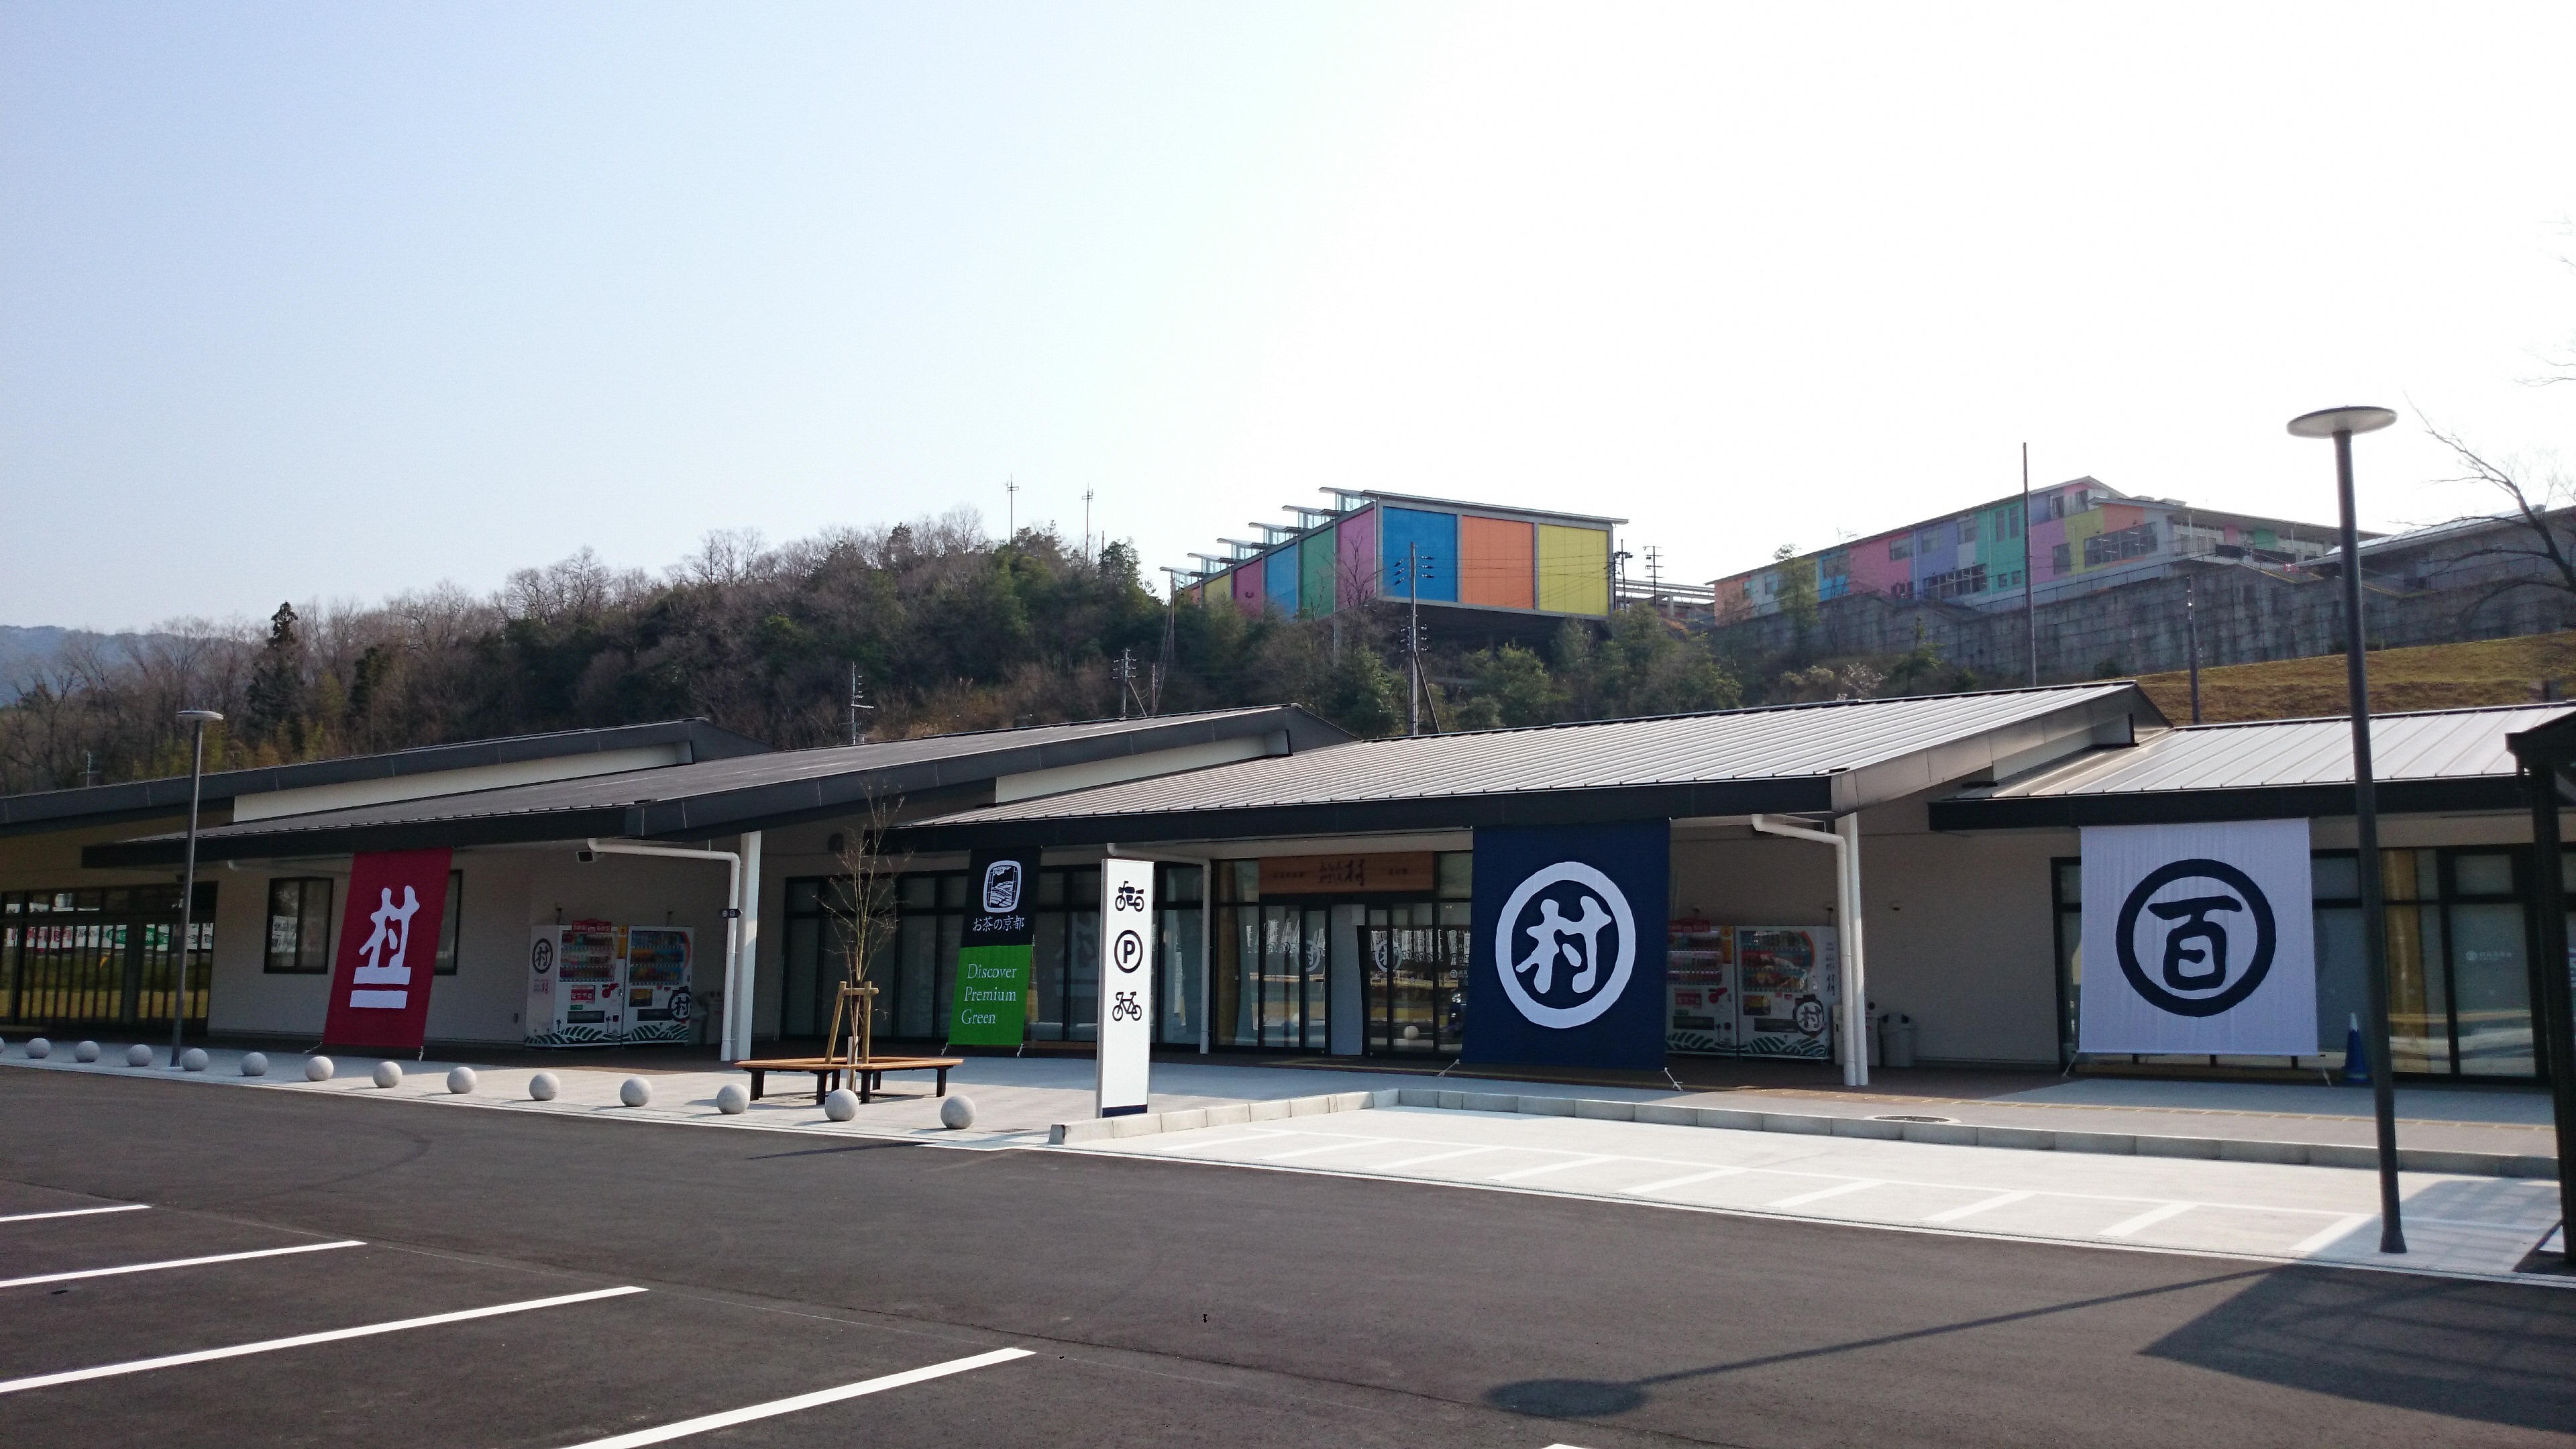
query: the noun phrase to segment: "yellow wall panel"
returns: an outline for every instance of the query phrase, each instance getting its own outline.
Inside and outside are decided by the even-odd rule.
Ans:
[[[1607,531],[1541,523],[1536,529],[1537,608],[1550,611],[1606,616],[1610,606],[1610,535]]]

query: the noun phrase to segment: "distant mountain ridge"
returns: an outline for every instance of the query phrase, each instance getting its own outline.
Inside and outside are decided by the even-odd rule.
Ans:
[[[0,706],[14,702],[67,647],[81,643],[138,643],[172,636],[126,632],[112,634],[55,626],[0,626]]]

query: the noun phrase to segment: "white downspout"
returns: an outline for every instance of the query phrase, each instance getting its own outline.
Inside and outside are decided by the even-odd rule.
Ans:
[[[1848,1087],[1868,1085],[1866,993],[1862,967],[1859,906],[1858,817],[1856,812],[1837,817],[1833,833],[1780,823],[1758,814],[1748,818],[1754,831],[1829,845],[1835,850],[1840,972],[1842,986],[1844,1082]]]
[[[737,948],[743,901],[743,860],[736,852],[693,849],[590,839],[583,844],[588,853],[687,859],[723,860],[728,866],[724,1007],[724,1020],[718,1046],[726,1061],[738,1059],[731,1049],[736,1006]],[[757,870],[756,844],[752,867]]]

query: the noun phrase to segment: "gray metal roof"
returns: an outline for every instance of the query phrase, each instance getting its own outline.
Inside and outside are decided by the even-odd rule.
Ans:
[[[426,775],[452,770],[610,752],[667,744],[683,744],[692,762],[768,753],[769,745],[696,718],[643,724],[530,734],[322,760],[208,773],[203,779],[204,803],[213,808],[243,796],[369,780]],[[110,785],[0,797],[0,836],[185,814],[191,779],[181,775]]]
[[[2141,738],[2134,749],[2096,752],[1934,804],[1935,829],[1964,829],[2024,825],[2109,824],[2183,819],[2284,818],[2351,815],[2353,776],[2349,719],[2331,717],[2184,727]],[[2393,811],[2511,809],[2519,803],[2516,767],[2506,737],[2570,714],[2563,703],[2377,715],[2372,719],[2372,755],[2381,808]]]
[[[2132,722],[2152,727],[2165,723],[2142,691],[2121,681],[2053,688],[1802,705],[1364,742],[960,812],[903,828],[903,840],[931,850],[1005,841],[1062,845],[1586,820],[1849,810],[1975,775],[2029,751],[2129,736]]]
[[[989,801],[994,778],[1249,736],[1282,735],[1287,748],[1311,748],[1350,736],[1295,705],[976,732],[767,754],[259,820],[200,831],[200,854],[209,859],[340,853],[352,850],[608,837],[697,838],[848,814],[884,797],[969,804]],[[83,861],[97,867],[160,863],[177,858],[178,836],[163,835],[88,848]]]

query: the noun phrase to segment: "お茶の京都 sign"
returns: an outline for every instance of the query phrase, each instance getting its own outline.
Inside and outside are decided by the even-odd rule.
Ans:
[[[978,853],[971,858],[968,880],[970,910],[963,925],[949,1038],[954,1043],[1018,1046],[1025,1036],[1034,939],[1033,916],[1038,884],[1038,852],[1032,851]]]

